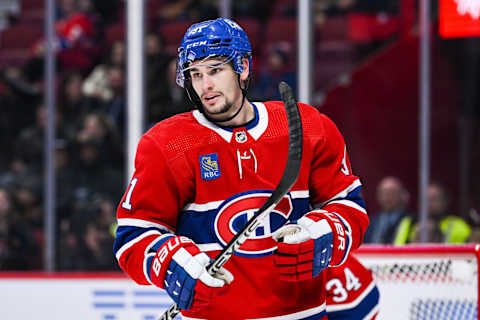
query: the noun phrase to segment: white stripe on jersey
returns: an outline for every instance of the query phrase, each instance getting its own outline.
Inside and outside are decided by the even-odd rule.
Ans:
[[[335,204],[341,204],[346,206],[351,207],[365,214],[367,213],[365,209],[356,203],[350,200],[336,200],[329,202],[328,205]]]
[[[309,198],[309,191],[307,190],[299,190],[297,191],[291,191],[290,194],[292,199],[298,199],[305,198]]]
[[[231,139],[233,135],[233,132],[229,131],[218,126],[207,120],[203,114],[199,111],[194,109],[193,114],[194,118],[203,126],[208,128],[220,135],[223,139],[230,143]]]
[[[137,219],[123,218],[119,218],[118,220],[117,218],[118,226],[128,226],[146,228],[154,227],[167,232],[169,233],[173,233],[173,231],[161,224],[149,221]]]
[[[266,108],[264,104],[259,102],[255,102],[255,106],[257,107],[259,117],[259,121],[257,125],[254,127],[248,130],[249,134],[257,141],[260,137],[265,131],[268,126],[268,113]]]
[[[334,196],[328,200],[322,203],[318,204],[320,206],[315,205],[316,208],[320,208],[324,206],[330,202],[335,200],[338,199],[340,200],[346,197],[348,194],[349,193],[358,187],[362,185],[359,179],[358,179],[353,182],[353,183],[343,190],[338,193]]]
[[[367,288],[353,301],[348,303],[342,304],[328,305],[327,308],[327,312],[333,312],[345,310],[352,309],[358,306],[367,295],[374,289],[375,285],[375,283],[371,282]]]
[[[214,201],[202,204],[192,203],[188,204],[184,207],[183,211],[188,211],[205,212],[211,210],[217,209],[224,201],[225,200],[220,200],[218,201]],[[292,199],[299,199],[308,198],[309,196],[309,191],[307,190],[300,190],[298,191],[291,191],[290,194]]]
[[[222,250],[224,248],[218,243],[206,243],[204,244],[197,244],[197,245],[201,251],[205,252],[210,251]]]
[[[183,211],[187,211],[192,210],[190,211],[205,212],[211,210],[217,209],[224,201],[222,200],[218,201],[214,201],[202,204],[191,203],[186,205],[183,210]]]

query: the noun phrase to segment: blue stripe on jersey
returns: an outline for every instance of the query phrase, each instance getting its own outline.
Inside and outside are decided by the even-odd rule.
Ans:
[[[200,212],[193,210],[184,211],[181,216],[178,223],[177,228],[177,235],[185,236],[193,240],[196,244],[208,243],[212,243],[217,242],[211,230],[217,209],[212,209],[214,210],[202,211]]]
[[[153,261],[153,260],[155,257],[155,255],[151,254],[153,255],[148,256],[145,261],[146,265],[145,272],[146,270],[146,276],[149,282],[152,282],[151,277],[151,268]]]
[[[249,130],[255,127],[259,122],[259,113],[257,108],[255,104],[253,103],[250,104],[254,107],[253,108],[255,113],[255,117],[253,121],[246,126],[246,129]]]
[[[347,196],[343,199],[334,199],[337,200],[348,200],[354,202],[363,208],[366,209],[366,206],[365,202],[360,193],[361,191],[362,186],[359,186],[347,194]]]
[[[149,250],[149,252],[154,252],[156,253],[163,244],[168,240],[176,236],[172,234],[169,236],[164,236],[156,241],[151,247]]]
[[[362,319],[366,316],[378,305],[379,299],[379,292],[377,287],[375,286],[369,294],[356,306],[354,308],[342,310],[341,311],[329,312],[327,310],[328,320],[355,320]]]
[[[214,224],[218,209],[215,209],[203,211],[189,210],[183,212],[179,220],[177,227],[177,234],[185,236],[191,239],[197,244],[214,243],[220,243],[215,235]],[[310,210],[309,198],[296,198],[292,200],[293,210],[288,221],[293,222],[297,220]],[[243,219],[243,225],[239,219],[235,225],[238,230],[247,222],[247,219]],[[277,230],[282,225],[275,225]],[[262,226],[258,227],[261,231]]]
[[[153,227],[146,228],[130,226],[119,226],[116,232],[116,236],[114,244],[114,253],[116,254],[117,252],[122,246],[144,233],[153,230],[158,231],[163,234],[167,233],[166,232],[157,228]]]

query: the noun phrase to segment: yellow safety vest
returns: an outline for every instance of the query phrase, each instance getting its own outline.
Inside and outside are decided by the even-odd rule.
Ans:
[[[439,227],[441,232],[444,237],[444,243],[453,244],[465,243],[468,239],[471,233],[471,228],[462,218],[455,216],[451,215],[442,219],[439,223]],[[396,233],[393,244],[396,245],[401,245],[405,244],[410,241],[418,229],[418,222],[412,226],[413,221],[411,217],[404,217],[397,228]]]

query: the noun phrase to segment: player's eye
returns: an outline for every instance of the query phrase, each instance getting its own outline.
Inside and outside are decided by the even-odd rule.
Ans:
[[[199,79],[201,76],[200,72],[191,72],[191,75],[192,79]]]
[[[219,67],[213,67],[212,69],[211,67],[210,74],[212,75],[217,73],[221,71],[221,68]]]

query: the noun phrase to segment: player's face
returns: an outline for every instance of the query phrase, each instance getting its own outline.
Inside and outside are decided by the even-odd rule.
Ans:
[[[238,81],[238,75],[229,63],[224,63],[223,58],[210,58],[210,59],[193,62],[190,67],[190,75],[193,87],[200,98],[204,108],[205,113],[210,117],[217,120],[227,119],[237,111],[241,107],[242,101],[242,93]],[[248,75],[248,71],[244,71],[240,76],[240,80],[244,80]],[[248,68],[243,69],[248,70]]]

